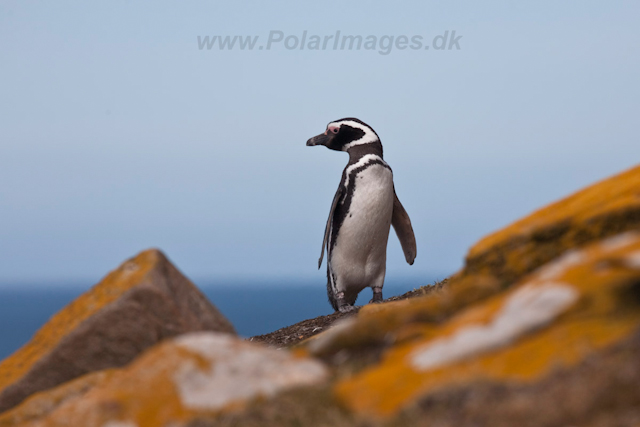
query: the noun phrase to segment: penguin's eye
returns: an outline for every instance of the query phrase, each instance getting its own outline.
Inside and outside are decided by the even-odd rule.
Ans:
[[[330,128],[330,130],[332,133],[337,134],[339,130],[339,128],[337,127],[333,127],[335,128]]]

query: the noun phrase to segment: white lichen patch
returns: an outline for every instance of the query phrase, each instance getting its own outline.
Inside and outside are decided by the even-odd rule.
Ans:
[[[625,258],[625,262],[628,267],[635,269],[640,269],[640,251],[634,251],[626,256]]]
[[[605,252],[609,252],[623,248],[637,242],[640,236],[637,232],[633,231],[629,231],[614,236],[606,239],[601,242],[600,246]]]
[[[546,264],[538,270],[538,279],[547,281],[556,279],[567,270],[583,262],[587,258],[582,251],[574,250],[570,250],[565,253],[556,260]]]
[[[523,335],[549,323],[578,299],[579,293],[575,288],[567,284],[554,282],[547,282],[536,284],[526,284],[507,298],[502,308],[488,324],[478,324],[461,327],[457,332],[450,336],[432,341],[420,347],[410,354],[410,362],[415,369],[422,370],[428,370],[450,364],[480,353],[492,350],[508,344]]]
[[[307,349],[313,354],[317,354],[330,347],[333,342],[339,337],[347,333],[352,327],[356,323],[355,316],[354,316],[339,320],[332,325],[329,329],[313,338],[308,344]]]
[[[259,345],[245,342],[224,334],[202,332],[183,335],[175,340],[177,345],[201,357],[210,362],[210,366],[204,369],[194,360],[185,360],[176,371],[173,378],[183,406],[192,410],[215,411],[235,402],[242,401],[258,396],[271,396],[282,390],[298,386],[310,385],[326,380],[327,370],[320,362],[309,359],[296,358],[287,351],[280,351]]]
[[[102,425],[102,427],[138,427],[138,426],[135,422],[131,421],[130,421],[111,420]]]

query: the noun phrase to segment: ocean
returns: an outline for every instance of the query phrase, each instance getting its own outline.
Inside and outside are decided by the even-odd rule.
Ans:
[[[244,337],[248,337],[267,333],[303,320],[332,313],[332,309],[327,301],[325,283],[320,280],[290,281],[239,281],[233,284],[215,285],[202,281],[198,286],[213,303],[234,325],[238,333]],[[0,360],[10,355],[27,342],[38,329],[53,315],[90,287],[64,287],[42,284],[38,286],[0,287]],[[384,298],[399,295],[445,277],[423,278],[387,279],[384,289]],[[357,304],[366,304],[371,297],[371,290],[365,289],[360,295]]]

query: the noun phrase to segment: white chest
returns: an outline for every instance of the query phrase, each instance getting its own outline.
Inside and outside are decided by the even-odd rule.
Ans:
[[[391,171],[382,165],[376,164],[368,167],[352,177],[355,185],[344,220],[338,232],[336,249],[345,256],[353,261],[365,262],[374,253],[386,251],[386,244],[389,232],[393,207],[393,179]]]
[[[352,197],[348,213],[347,218],[355,216],[365,218],[386,217],[386,214],[391,212],[393,201],[393,179],[391,171],[382,165],[376,164],[361,171],[353,177],[355,188]],[[372,226],[375,224],[369,223],[368,225]]]
[[[390,229],[394,198],[392,174],[388,167],[378,164],[367,167],[351,178],[355,181],[355,186],[346,215],[338,231],[336,244],[330,254],[330,263],[332,272],[336,274],[338,290],[354,289],[358,291],[367,286],[382,286],[386,262],[386,248]]]

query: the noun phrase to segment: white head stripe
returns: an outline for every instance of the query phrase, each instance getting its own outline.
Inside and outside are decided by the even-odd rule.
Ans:
[[[377,135],[373,132],[371,128],[355,121],[351,120],[345,120],[341,121],[329,123],[328,127],[332,125],[339,126],[343,124],[362,130],[365,133],[362,137],[345,145],[342,149],[345,151],[354,146],[359,145],[365,144],[373,142],[378,141]]]
[[[377,160],[381,161],[386,164],[383,159],[379,156],[375,154],[368,154],[361,157],[358,161],[347,168],[345,174],[346,175],[345,180],[345,187],[348,187],[350,179],[350,174],[353,170],[363,166],[372,161]]]

